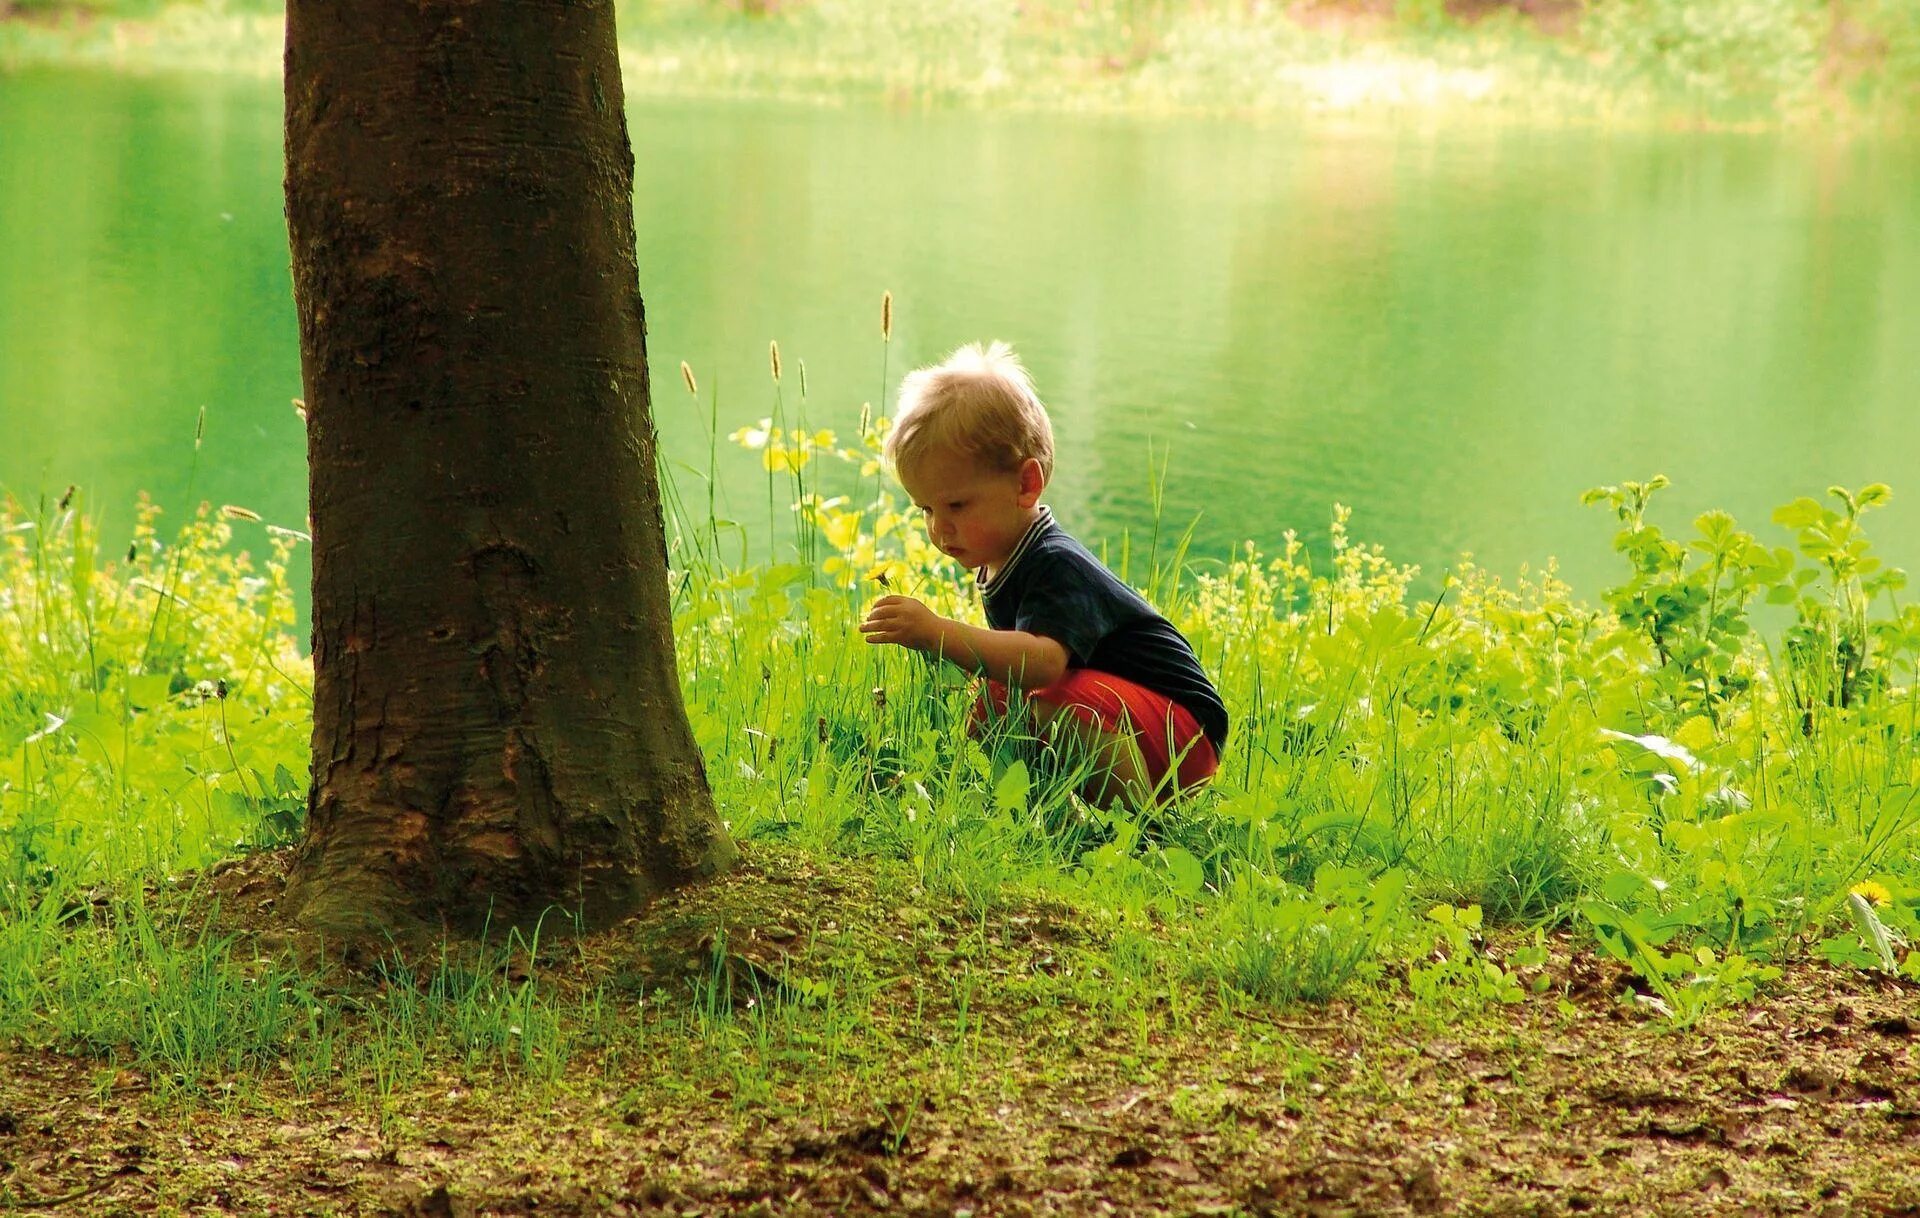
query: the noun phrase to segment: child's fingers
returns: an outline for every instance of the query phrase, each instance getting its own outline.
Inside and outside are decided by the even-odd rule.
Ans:
[[[869,643],[885,643],[913,647],[916,636],[914,609],[925,609],[918,602],[906,597],[890,596],[877,601],[857,628]]]

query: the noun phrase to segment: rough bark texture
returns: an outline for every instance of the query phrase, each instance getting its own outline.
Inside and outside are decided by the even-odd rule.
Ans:
[[[717,819],[677,687],[632,218],[633,161],[625,124],[611,0],[291,0],[286,45],[286,192],[307,408],[314,548],[315,771],[308,829],[289,892],[308,924],[343,931],[438,921],[459,929],[533,923],[557,907],[597,924],[641,905],[653,893],[724,869],[736,855]]]

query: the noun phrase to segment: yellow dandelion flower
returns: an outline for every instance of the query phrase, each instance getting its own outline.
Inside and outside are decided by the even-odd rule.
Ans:
[[[1850,893],[1861,897],[1874,906],[1884,906],[1891,903],[1892,895],[1886,886],[1876,881],[1869,880],[1855,884],[1849,889]]]
[[[896,559],[879,562],[869,570],[866,576],[867,580],[878,583],[882,588],[890,590],[902,590],[908,587],[911,573],[906,564]]]

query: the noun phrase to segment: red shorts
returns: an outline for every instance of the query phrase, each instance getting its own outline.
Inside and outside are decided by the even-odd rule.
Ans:
[[[1098,670],[1074,668],[1053,685],[1025,692],[1026,700],[1070,711],[1087,724],[1109,732],[1131,732],[1137,743],[1148,779],[1163,797],[1175,791],[1187,792],[1207,782],[1219,768],[1216,750],[1193,715],[1186,709],[1160,694],[1128,680]],[[1008,714],[1008,689],[1003,683],[987,680],[974,712],[974,724],[981,727],[990,717]]]

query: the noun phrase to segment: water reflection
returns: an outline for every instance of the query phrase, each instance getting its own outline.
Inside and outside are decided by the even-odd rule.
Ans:
[[[1063,455],[1054,497],[1060,513],[1093,538],[1151,528],[1149,450],[1172,450],[1165,486],[1168,529],[1200,513],[1199,551],[1218,556],[1249,535],[1272,547],[1288,527],[1321,538],[1332,500],[1354,504],[1356,530],[1435,573],[1465,549],[1503,573],[1556,553],[1585,592],[1611,570],[1608,521],[1575,503],[1584,486],[1665,471],[1676,480],[1671,520],[1722,505],[1754,527],[1777,502],[1839,482],[1892,481],[1897,499],[1877,525],[1895,560],[1920,561],[1920,427],[1920,149],[1911,143],[1740,136],[1302,131],[1268,126],[646,102],[632,110],[642,268],[663,438],[678,464],[705,469],[706,409],[689,406],[674,369],[685,358],[721,397],[721,431],[775,410],[765,342],[809,370],[806,401],[791,371],[779,402],[814,425],[845,426],[905,370],[972,338],[1003,336],[1019,344],[1055,410]],[[85,482],[121,525],[137,488],[184,506],[196,411],[211,409],[194,494],[296,522],[305,510],[300,431],[287,404],[300,388],[280,194],[279,99],[271,84],[36,72],[0,79],[0,482],[19,490]],[[722,512],[766,531],[767,483],[753,456],[721,448]],[[878,300],[890,288],[899,307],[892,349],[879,344]]]

